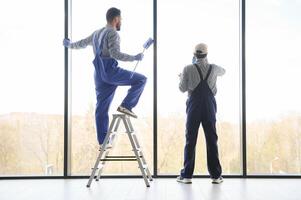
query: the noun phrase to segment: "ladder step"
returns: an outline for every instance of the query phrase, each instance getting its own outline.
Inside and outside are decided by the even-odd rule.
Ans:
[[[142,151],[138,151],[139,157],[141,158],[145,157],[139,153],[142,153]],[[133,149],[132,151],[134,151]]]
[[[106,158],[137,158],[134,156],[106,156]]]
[[[95,164],[95,167],[97,166],[97,168],[92,168],[93,170],[88,182],[87,187],[89,187],[95,177],[97,182],[101,176],[103,170],[105,166],[105,161],[134,161],[138,162],[139,167],[143,177],[146,185],[148,187],[150,186],[148,181],[152,180],[149,169],[147,165],[141,148],[139,144],[138,139],[136,135],[136,132],[133,127],[131,122],[130,117],[124,114],[113,114],[113,118],[111,122],[108,135],[106,140],[113,139],[119,135],[118,129],[119,125],[123,123],[126,131],[121,131],[127,135],[131,143],[132,149],[134,155],[114,155],[110,156],[109,154],[112,147],[110,148],[105,147],[105,148],[100,147],[99,150],[101,155],[99,155]],[[95,174],[98,169],[98,175]]]
[[[108,161],[106,162],[115,161],[137,161],[137,159],[133,159],[127,158],[123,159],[119,158],[121,159],[117,158],[119,159],[115,158],[117,159],[101,159],[101,161]]]
[[[137,161],[136,156],[107,156],[104,158],[99,160],[102,161]],[[139,156],[139,158],[143,158],[143,156]]]

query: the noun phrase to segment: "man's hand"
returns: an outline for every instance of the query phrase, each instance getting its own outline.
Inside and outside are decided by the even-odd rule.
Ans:
[[[192,64],[195,64],[197,61],[196,57],[194,55],[192,59]]]
[[[63,42],[63,46],[66,46],[64,47],[69,48],[71,46],[70,41],[69,39],[64,39]]]
[[[135,60],[140,61],[143,59],[144,55],[143,53],[141,53],[137,54],[135,57],[134,55]]]

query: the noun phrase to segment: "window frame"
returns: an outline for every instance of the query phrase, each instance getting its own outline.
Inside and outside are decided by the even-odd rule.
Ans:
[[[225,175],[226,178],[301,178],[301,174],[297,175],[248,175],[247,170],[247,144],[246,121],[246,43],[246,0],[239,0],[239,32],[240,38],[239,38],[240,80],[240,121],[241,143],[241,152],[242,158],[241,162],[242,168],[241,174],[237,175]],[[1,176],[0,179],[67,179],[87,178],[90,176],[74,176],[70,175],[71,169],[70,170],[71,162],[71,147],[70,136],[71,132],[70,127],[71,89],[71,79],[70,75],[71,69],[71,53],[66,47],[64,50],[64,162],[63,176]],[[153,75],[154,79],[153,84],[153,165],[153,178],[174,178],[178,175],[166,175],[158,174],[158,146],[157,142],[158,138],[157,125],[157,66],[157,11],[157,0],[153,0],[153,37],[155,41],[153,47]],[[71,10],[72,0],[64,0],[64,37],[67,38],[71,35]],[[133,175],[118,175],[114,176],[104,175],[103,178],[138,178],[141,176]],[[208,175],[196,175],[197,178],[208,178]]]

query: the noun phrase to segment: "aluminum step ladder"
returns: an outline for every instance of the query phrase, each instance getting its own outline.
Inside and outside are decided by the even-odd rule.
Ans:
[[[96,181],[99,181],[101,175],[106,162],[113,161],[138,161],[138,166],[140,170],[146,186],[150,188],[150,183],[153,179],[140,146],[131,122],[130,117],[124,114],[113,114],[113,118],[110,125],[109,130],[105,138],[104,142],[102,146],[99,150],[100,151],[91,174],[88,182],[86,187],[90,187],[94,177]],[[118,133],[117,132],[121,121],[123,122],[134,153],[134,156],[109,156],[109,151],[110,153],[111,148],[106,148],[111,136],[111,140],[114,140]],[[95,176],[97,171],[99,175]]]

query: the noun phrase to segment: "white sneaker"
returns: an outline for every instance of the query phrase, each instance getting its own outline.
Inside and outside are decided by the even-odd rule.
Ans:
[[[223,179],[224,178],[220,177],[216,179],[212,179],[212,184],[219,184],[223,182]]]
[[[105,148],[107,151],[107,149],[111,149],[112,148],[112,144],[108,143],[107,144]],[[101,144],[100,147],[101,150],[103,148],[103,144]]]
[[[134,118],[138,118],[138,116],[134,113],[126,108],[125,108],[121,106],[120,105],[117,109],[117,111],[130,116]]]
[[[187,184],[191,184],[192,183],[192,179],[190,178],[184,178],[180,176],[178,176],[176,180],[178,180],[176,181],[182,183]]]
[[[113,139],[111,135],[108,142],[106,145],[105,149],[111,149],[113,146],[113,141],[114,137]],[[102,146],[100,148],[104,147],[103,146],[103,144],[99,145]]]
[[[106,146],[106,149],[111,149],[113,146],[113,144],[109,141]]]

